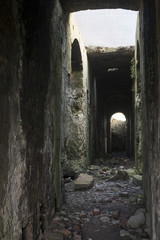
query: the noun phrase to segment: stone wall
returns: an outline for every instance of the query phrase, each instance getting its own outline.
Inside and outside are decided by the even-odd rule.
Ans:
[[[88,63],[87,56],[84,44],[77,25],[75,20],[73,14],[70,14],[69,24],[68,41],[68,46],[67,44],[69,50],[68,55],[69,66],[68,71],[69,76],[65,84],[66,94],[65,102],[66,107],[65,114],[65,144],[64,148],[65,152],[64,173],[65,177],[71,175],[85,167],[88,161],[88,135],[87,128],[88,124],[87,115],[87,92],[88,70]]]
[[[0,45],[1,77],[0,98],[1,102],[0,125],[1,130],[0,147],[0,191],[1,195],[0,206],[0,239],[5,240],[29,240],[37,239],[39,235],[44,229],[56,210],[60,207],[62,201],[61,192],[61,169],[60,165],[61,151],[61,143],[63,143],[63,137],[61,129],[63,117],[62,110],[63,103],[62,84],[62,42],[64,31],[64,21],[65,16],[62,16],[61,6],[58,1],[18,1],[2,1],[0,5],[1,16],[0,21],[1,40]]]
[[[1,195],[0,208],[0,239],[5,240],[27,240],[32,240],[38,238],[52,218],[56,210],[59,210],[63,201],[62,176],[61,162],[63,162],[67,154],[67,161],[71,160],[75,164],[80,167],[84,167],[87,163],[88,157],[88,134],[87,130],[88,126],[87,113],[87,89],[88,69],[86,52],[78,30],[69,15],[62,12],[61,6],[58,0],[40,1],[34,2],[30,0],[16,1],[3,1],[1,8],[0,29],[2,38],[0,43],[1,79],[0,97],[1,103],[0,126],[1,130],[0,147],[1,166],[0,169],[0,191]],[[82,73],[78,81],[74,81],[71,66],[71,46],[76,38],[79,43],[83,62]],[[75,155],[71,155],[71,147],[74,151]]]
[[[0,203],[0,239],[19,239],[22,231],[22,221],[25,221],[24,215],[20,213],[24,206],[24,201],[22,204],[22,197],[25,191],[24,187],[26,164],[26,156],[25,152],[26,146],[26,142],[22,127],[20,111],[20,92],[22,76],[22,62],[23,54],[22,41],[20,35],[20,25],[18,19],[18,6],[16,1],[2,1],[0,7],[0,12],[1,16],[0,21],[0,32],[1,36],[0,47],[0,59],[1,63],[0,72],[1,77],[0,86],[0,99],[1,103],[0,122],[1,133],[0,142],[0,196],[1,194]]]
[[[88,107],[88,122],[89,120],[88,126],[89,144],[89,161],[92,163],[97,159],[98,155],[98,131],[97,108],[97,88],[96,79],[93,75],[93,70],[91,65],[89,61],[88,65],[89,69],[88,91],[88,99],[87,103]]]
[[[135,118],[135,161],[137,170],[138,170],[141,174],[143,169],[142,152],[142,103],[141,88],[140,69],[140,48],[139,25],[139,16],[138,14],[137,22],[136,41],[135,54],[135,58],[133,62],[132,68],[133,82],[134,80],[133,87],[133,91],[135,100],[134,105],[135,110],[134,114]]]
[[[142,154],[144,165],[143,176],[144,174],[144,187],[146,204],[151,216],[151,239],[156,240],[160,238],[160,227],[159,229],[160,221],[159,215],[160,211],[160,193],[159,189],[160,175],[160,166],[159,162],[160,156],[159,145],[160,127],[159,123],[160,111],[159,105],[160,101],[160,94],[159,89],[160,77],[159,73],[160,63],[159,58],[160,52],[159,43],[160,45],[159,30],[159,26],[160,20],[159,16],[160,8],[158,1],[151,1],[147,0],[141,2],[140,16],[140,75],[142,83],[142,106],[143,110],[142,119]]]

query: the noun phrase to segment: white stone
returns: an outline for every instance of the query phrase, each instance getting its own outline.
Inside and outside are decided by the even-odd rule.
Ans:
[[[140,212],[145,213],[145,209],[143,208],[139,208],[141,209],[137,209],[135,213],[135,215],[139,214]]]
[[[130,236],[130,233],[128,231],[122,230],[121,229],[120,234],[121,237]]]
[[[135,215],[130,217],[128,221],[127,226],[131,228],[136,229],[138,228],[145,223],[145,216],[143,212],[140,212]]]
[[[101,216],[100,221],[104,223],[109,223],[110,222],[110,218],[108,217],[102,217]]]
[[[92,186],[93,182],[93,177],[87,174],[82,174],[82,172],[76,180],[75,183],[75,190],[83,190],[87,189]]]

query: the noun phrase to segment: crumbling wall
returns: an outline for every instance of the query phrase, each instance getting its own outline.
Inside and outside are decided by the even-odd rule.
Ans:
[[[64,164],[64,174],[65,176],[74,174],[74,172],[79,171],[86,166],[88,159],[88,142],[87,125],[88,127],[87,118],[87,90],[88,70],[88,66],[86,50],[77,25],[72,13],[70,16],[70,25],[68,43],[68,47],[69,51],[68,54],[68,58],[70,65],[68,69],[69,77],[66,83],[66,101],[65,124],[65,151],[66,157]]]
[[[88,114],[88,118],[89,124],[88,122],[89,147],[89,161],[93,163],[97,158],[98,156],[98,147],[97,145],[98,141],[97,137],[98,139],[97,118],[97,92],[96,79],[93,75],[93,70],[91,65],[89,61],[88,64],[89,73],[88,88],[87,96]]]
[[[142,117],[142,154],[144,165],[143,176],[144,184],[144,188],[146,204],[151,216],[151,239],[156,240],[160,238],[160,227],[159,229],[160,221],[159,215],[160,211],[160,191],[159,185],[160,179],[159,175],[160,171],[160,166],[159,162],[160,156],[159,145],[160,127],[159,123],[160,111],[159,105],[160,101],[160,94],[159,89],[160,77],[159,73],[160,63],[159,59],[160,51],[159,44],[160,46],[159,30],[160,18],[159,14],[160,8],[158,1],[148,1],[142,1],[141,5],[140,16],[140,75],[142,82],[142,110],[143,108]]]
[[[54,214],[56,209],[59,209],[62,201],[61,192],[61,168],[60,164],[61,152],[61,144],[63,141],[62,128],[62,107],[64,101],[62,95],[62,43],[64,35],[64,17],[59,2],[51,0],[46,2],[42,1],[12,1],[3,1],[0,5],[0,29],[1,33],[0,52],[1,69],[0,70],[1,77],[0,98],[1,102],[0,119],[1,136],[0,141],[0,191],[1,195],[0,206],[0,239],[5,240],[30,240],[37,239],[43,231]]]
[[[134,104],[135,110],[134,108],[135,122],[135,161],[137,170],[138,170],[141,174],[143,169],[142,152],[142,101],[141,88],[140,69],[140,47],[139,40],[140,42],[139,35],[139,16],[138,14],[137,22],[136,41],[135,53],[135,57],[132,61],[131,72],[134,83],[133,84],[133,89],[135,101]]]
[[[2,1],[0,5],[0,33],[1,37],[0,46],[0,60],[1,64],[0,71],[1,78],[0,85],[0,100],[1,104],[0,117],[0,126],[1,130],[0,145],[0,196],[1,194],[0,203],[0,239],[20,239],[22,231],[22,221],[25,221],[24,215],[20,213],[25,207],[25,200],[23,203],[23,198],[25,190],[24,186],[26,166],[26,156],[25,152],[26,146],[26,142],[22,127],[20,111],[20,92],[23,66],[22,65],[23,52],[22,41],[20,35],[20,24],[18,18],[18,5],[16,1]]]

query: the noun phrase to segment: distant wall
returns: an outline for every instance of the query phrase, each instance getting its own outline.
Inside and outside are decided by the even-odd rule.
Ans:
[[[111,148],[112,152],[125,152],[126,150],[126,134],[127,136],[126,131],[127,129],[126,122],[124,121],[113,119],[111,117]]]

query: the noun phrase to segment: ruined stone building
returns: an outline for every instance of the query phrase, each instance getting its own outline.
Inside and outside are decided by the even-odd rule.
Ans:
[[[127,119],[127,143],[126,150],[131,159],[135,160],[137,168],[143,169],[143,182],[146,207],[150,213],[151,223],[151,240],[160,240],[160,103],[160,2],[156,0],[91,0],[36,0],[0,0],[0,7],[0,127],[1,131],[0,144],[0,240],[33,240],[38,239],[41,226],[40,221],[41,217],[48,224],[63,202],[63,175],[73,175],[93,162],[95,158],[99,159],[111,151],[110,130],[110,119],[114,112],[123,112]],[[80,10],[105,8],[121,8],[139,11],[135,47],[114,49],[102,48],[85,48],[81,36],[71,13]],[[128,81],[130,77],[130,61],[134,58],[135,77],[134,91],[131,91],[133,81]],[[116,64],[119,70],[111,71]],[[112,69],[106,72],[105,68]],[[120,81],[116,80],[118,75]]]

